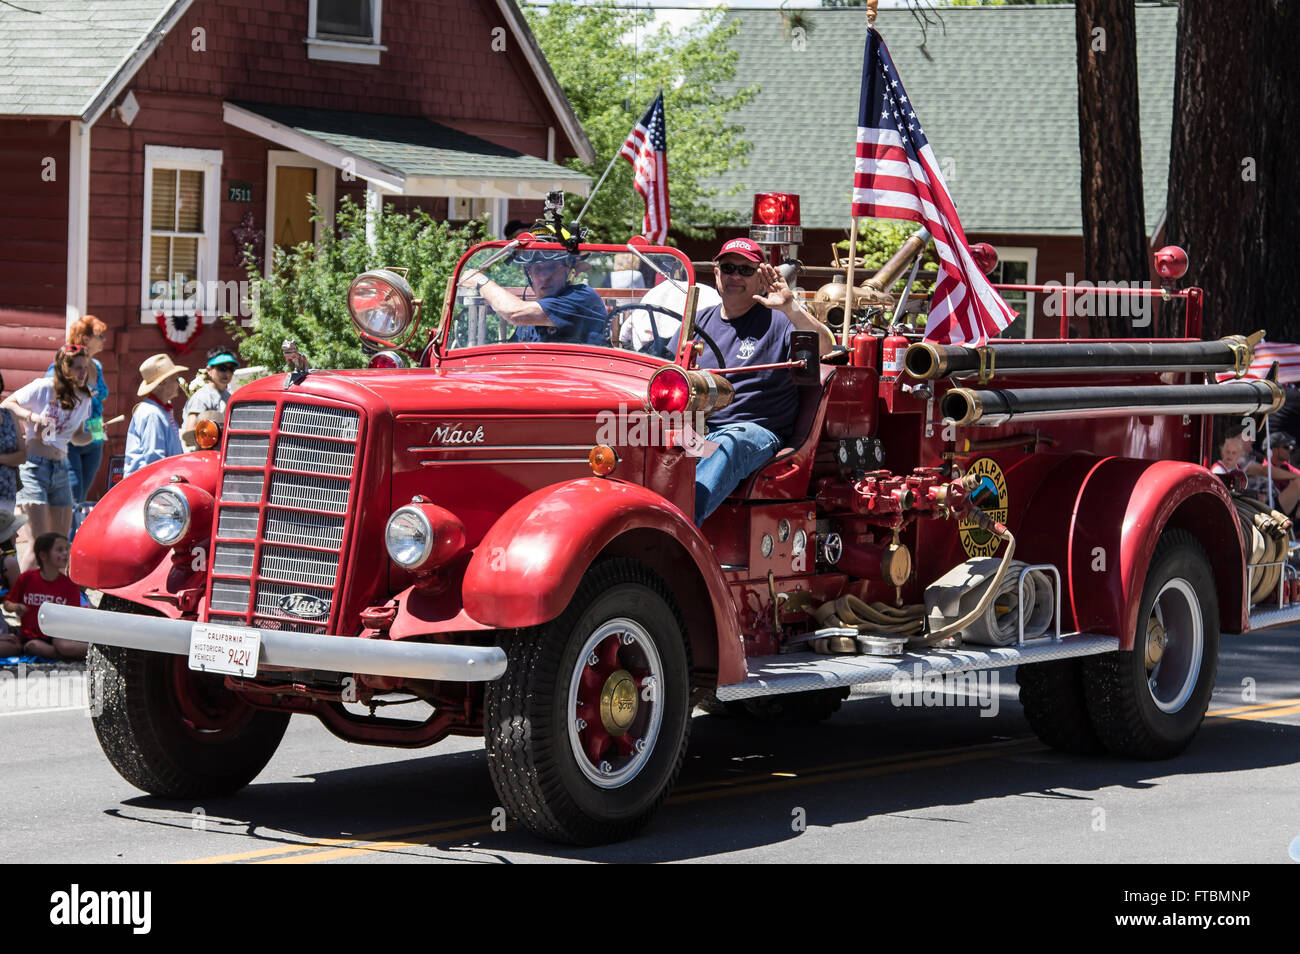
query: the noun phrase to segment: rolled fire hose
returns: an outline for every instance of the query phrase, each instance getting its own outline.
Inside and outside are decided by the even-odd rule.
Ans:
[[[1289,547],[1291,520],[1283,514],[1250,498],[1238,496],[1234,498],[1243,532],[1243,537],[1249,542],[1248,565],[1253,566],[1272,563],[1277,565],[1265,566],[1254,575],[1249,600],[1251,604],[1261,602],[1275,592],[1280,581],[1283,568],[1281,564],[1287,557]]]
[[[1024,597],[1025,638],[1036,638],[1046,632],[1054,615],[1054,593],[1048,577],[1039,570],[1029,571],[1021,587],[1021,575],[1029,565],[1017,560],[1010,561],[1000,586],[992,587],[992,576],[984,576],[998,561],[991,558],[969,560],[955,567],[928,588],[926,596],[930,622],[942,622],[944,615],[955,613],[962,603],[983,594],[987,587],[996,590],[984,613],[961,633],[963,643],[1004,647],[1018,642],[1022,595]]]
[[[984,616],[1000,587],[1011,562],[1016,540],[1009,530],[978,508],[972,508],[971,517],[980,528],[1004,540],[1007,544],[1007,548],[995,574],[976,607],[964,616],[923,636],[908,641],[908,648],[922,648],[934,645],[965,630],[976,620]]]

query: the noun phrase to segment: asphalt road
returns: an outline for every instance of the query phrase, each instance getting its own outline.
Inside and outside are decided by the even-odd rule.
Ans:
[[[567,861],[746,862],[1286,862],[1300,851],[1300,628],[1225,639],[1210,717],[1185,755],[1162,763],[1062,756],[1037,742],[1023,719],[1010,671],[1001,672],[996,715],[982,716],[975,706],[899,707],[888,698],[852,699],[821,727],[779,729],[696,713],[687,763],[673,795],[644,835],[624,844],[578,850],[541,843],[522,830],[492,826],[497,803],[478,739],[450,739],[430,749],[409,751],[349,745],[333,737],[312,719],[295,718],[277,755],[254,783],[237,795],[196,805],[146,797],[121,780],[102,755],[84,712],[47,707],[58,698],[7,698],[0,709],[0,856],[11,862],[116,863],[517,863]]]

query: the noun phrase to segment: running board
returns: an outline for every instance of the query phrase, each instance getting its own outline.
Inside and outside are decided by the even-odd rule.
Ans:
[[[931,650],[892,657],[798,653],[759,657],[748,660],[749,675],[743,681],[717,688],[716,697],[723,702],[761,696],[869,684],[888,684],[897,674],[907,678],[928,673],[960,672],[992,669],[1118,651],[1120,641],[1116,637],[1078,633],[1055,638],[1046,637],[1029,641],[1020,646],[1000,647],[969,647],[952,650]]]
[[[1249,630],[1252,631],[1279,626],[1300,621],[1300,603],[1280,607],[1275,607],[1251,612],[1249,619]]]

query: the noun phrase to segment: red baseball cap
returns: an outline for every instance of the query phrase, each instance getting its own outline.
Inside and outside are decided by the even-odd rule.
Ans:
[[[736,254],[753,262],[760,263],[764,261],[764,254],[762,248],[753,240],[746,238],[735,238],[724,243],[719,251],[714,257],[714,262],[727,254]]]

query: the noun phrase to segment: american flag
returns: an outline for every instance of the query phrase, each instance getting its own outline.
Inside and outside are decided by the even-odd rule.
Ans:
[[[933,293],[924,339],[949,344],[983,342],[1009,325],[1017,316],[988,281],[971,256],[965,235],[937,162],[882,38],[871,28],[866,42],[860,100],[852,215],[915,220],[931,233],[942,268]]]
[[[670,223],[669,209],[665,119],[662,90],[622,145],[619,155],[631,163],[634,170],[634,186],[645,202],[645,212],[642,232],[645,238],[654,244],[662,244],[666,239]]]

